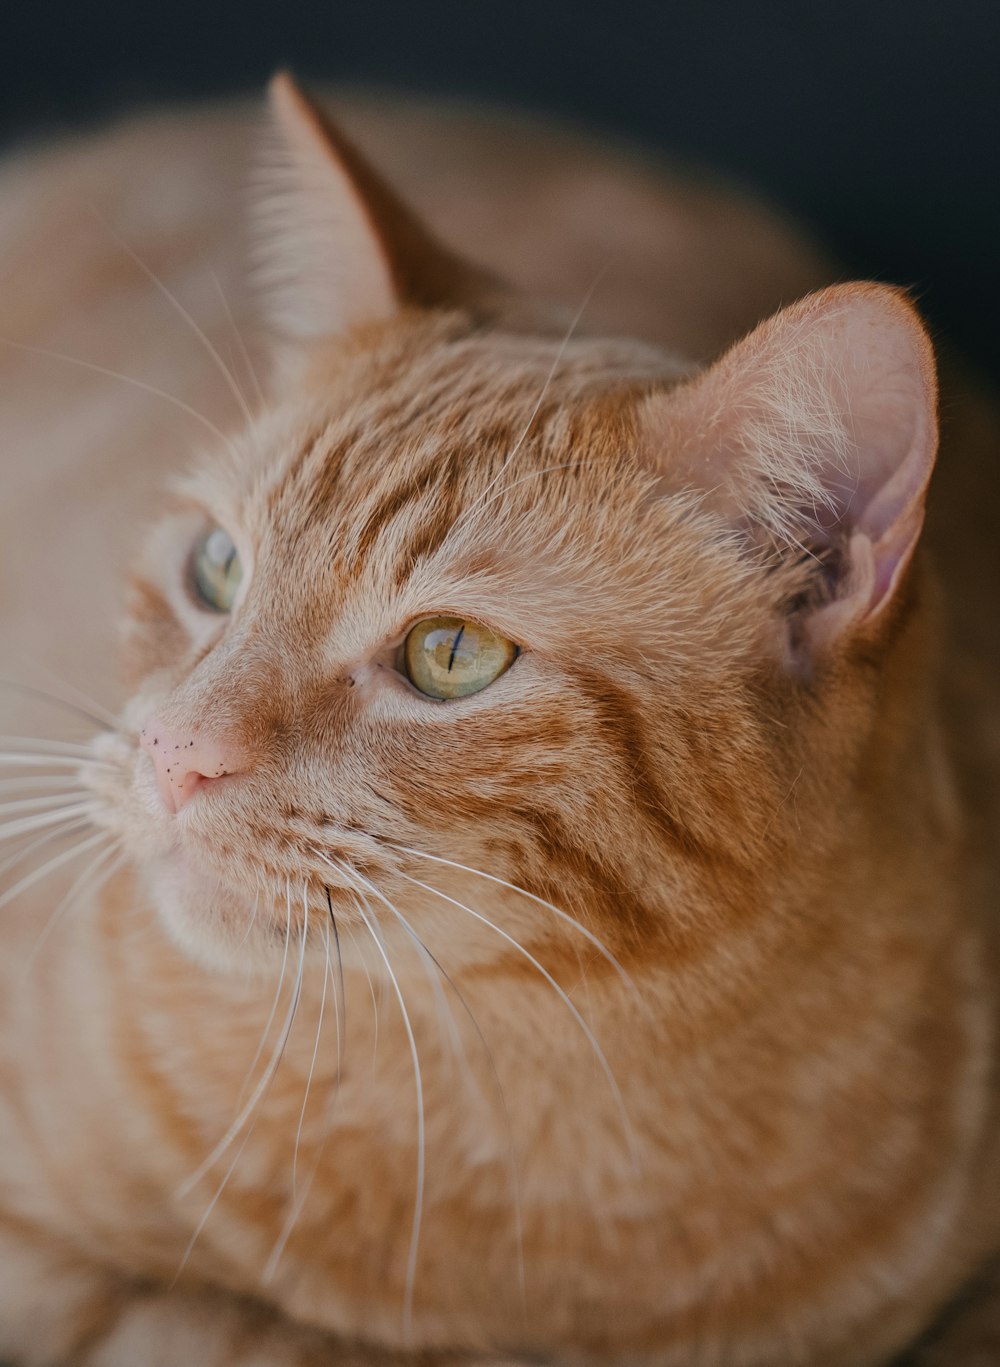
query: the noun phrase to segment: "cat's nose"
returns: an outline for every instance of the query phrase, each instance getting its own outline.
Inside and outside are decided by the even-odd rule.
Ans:
[[[198,731],[176,731],[163,724],[155,715],[149,719],[141,733],[140,742],[152,760],[161,797],[168,811],[175,814],[188,804],[202,786],[226,775],[240,772],[241,766],[235,747]]]

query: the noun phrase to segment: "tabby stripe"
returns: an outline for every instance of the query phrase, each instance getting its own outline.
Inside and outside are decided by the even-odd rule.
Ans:
[[[461,491],[458,487],[458,455],[452,454],[442,472],[442,482],[429,501],[426,516],[415,533],[399,551],[394,584],[402,590],[408,580],[416,563],[421,559],[430,557],[438,551],[453,527],[462,501]]]
[[[387,496],[382,503],[368,515],[353,549],[352,559],[356,569],[363,563],[386,525],[409,505],[419,501],[441,477],[440,453],[436,452],[422,469],[405,483]]]
[[[655,766],[646,748],[644,736],[648,724],[640,718],[630,693],[604,676],[571,664],[567,669],[576,686],[586,697],[600,717],[602,733],[617,754],[626,756],[634,787],[634,800],[654,829],[684,853],[706,859],[709,853],[699,838],[683,824],[676,805],[670,802],[660,785]]]

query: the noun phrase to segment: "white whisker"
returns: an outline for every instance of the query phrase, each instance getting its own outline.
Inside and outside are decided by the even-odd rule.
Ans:
[[[0,745],[10,747],[20,754],[28,746],[32,747],[32,753],[87,758],[91,756],[91,748],[87,745],[76,742],[61,741],[16,735],[0,735]]]
[[[589,467],[593,462],[587,461],[575,461],[557,465],[549,466],[536,470],[531,471],[506,485],[501,489],[497,490],[484,501],[480,500],[474,508],[475,515],[479,516],[485,508],[498,499],[507,495],[510,490],[527,481],[552,473],[564,470]]]
[[[0,814],[11,816],[18,812],[24,812],[50,810],[56,805],[65,803],[66,799],[78,795],[64,792],[58,792],[39,797],[19,799],[0,803]]]
[[[17,849],[14,853],[0,863],[0,874],[5,873],[14,866],[28,858],[38,848],[55,841],[65,840],[69,836],[82,832],[90,827],[90,823],[86,818],[82,818],[67,828],[63,829],[48,830],[40,836]]]
[[[266,1044],[277,1010],[284,982],[291,941],[291,907],[290,880],[286,880],[286,919],[284,931],[282,960],[274,997],[265,1027],[237,1098],[238,1107],[246,1093]]]
[[[514,937],[481,913],[435,888],[405,874],[399,874],[406,880],[462,910],[493,930],[531,963],[550,985],[570,1012],[587,1040],[605,1076],[614,1098],[618,1109],[634,1166],[638,1168],[638,1150],[633,1130],[628,1117],[621,1091],[604,1053],[591,1029],[576,1006],[550,972]]]
[[[101,768],[106,769],[110,767],[105,761],[93,758],[22,752],[0,752],[0,765],[7,767],[53,768],[90,769]]]
[[[457,869],[504,887],[526,898],[552,913],[587,939],[617,972],[623,982],[637,998],[642,999],[634,981],[618,960],[597,936],[570,914],[535,894],[496,875],[491,874],[456,861],[413,848],[386,842],[391,849]]]
[[[233,333],[246,371],[252,383],[258,404],[263,407],[264,397],[261,385],[244,339],[237,325],[228,301],[222,288],[221,282],[215,272],[211,271],[211,275],[231,329]]]
[[[298,1157],[302,1134],[321,1036],[327,989],[327,977],[324,971],[320,1010],[313,1050],[296,1133],[292,1166],[292,1196],[294,1201],[297,1191],[297,1179]],[[303,938],[308,939],[308,884],[303,884]]]
[[[100,222],[116,243],[128,256],[193,332],[216,367],[237,403],[243,416],[248,424],[253,423],[253,416],[245,397],[234,376],[216,348],[202,328],[174,294],[152,269],[124,239],[120,236],[95,207],[91,206]]]
[[[92,810],[92,801],[88,797],[60,808],[56,811],[17,819],[0,826],[0,844],[18,836],[51,826],[66,823],[85,812]]]
[[[180,1188],[180,1194],[189,1191],[231,1144],[264,1096],[283,1057],[295,1018],[302,988],[306,943],[306,927],[303,928],[298,968],[289,1009],[280,1035],[268,1064],[257,1086],[237,1120],[202,1165]],[[200,1235],[222,1195],[259,1118],[259,1110],[251,1122],[222,1179],[191,1236],[171,1285],[176,1284]]]
[[[306,938],[303,932],[297,974],[289,1007],[275,1048],[269,1061],[250,1096],[225,1134],[199,1166],[185,1181],[178,1190],[180,1195],[186,1194],[205,1176],[239,1134],[266,1091],[280,1063],[291,1031],[301,992],[306,943]],[[216,1193],[212,1206],[220,1193]],[[228,1180],[228,1172],[222,1185]]]
[[[334,912],[329,887],[325,887],[329,919],[335,945],[337,966],[337,981],[331,979],[334,993],[336,1036],[336,1067],[337,1087],[339,1088],[342,1066],[342,1055],[343,1039],[346,1039],[346,995],[341,944],[338,926]],[[331,971],[328,961],[328,972]],[[365,965],[366,975],[368,971]]]
[[[442,1032],[450,1041],[453,1053],[461,1059],[467,1083],[477,1090],[452,1013],[443,992],[441,985],[442,970],[436,959],[400,911],[375,885],[353,868],[351,874],[363,888],[380,901],[398,921],[416,950],[435,997]]]
[[[372,1068],[374,1072],[377,1060],[379,1033],[379,1012],[380,1008],[371,973],[364,953],[357,950],[358,942],[352,929],[348,927],[349,932],[361,963],[366,979],[372,1003],[374,1027],[373,1033]]]
[[[47,666],[36,660],[32,660],[29,667],[44,674],[69,696],[61,696],[32,684],[0,677],[0,687],[42,699],[47,703],[67,709],[85,718],[90,722],[102,728],[117,730],[118,720],[111,711],[74,685],[62,679]]]
[[[526,1282],[523,1245],[523,1225],[520,1200],[520,1189],[512,1125],[503,1087],[492,1052],[474,1014],[460,989],[403,915],[374,885],[355,870],[350,870],[356,878],[387,906],[436,972],[437,977],[431,977],[431,984],[439,1003],[443,995],[439,979],[443,978],[454,993],[467,1015],[481,1043],[495,1083],[504,1117],[508,1143],[508,1175],[513,1205],[519,1281],[522,1303],[526,1303]],[[461,1060],[467,1085],[478,1098],[480,1093],[456,1028],[453,1015],[445,1002],[453,1050]]]
[[[30,972],[35,960],[57,925],[71,908],[74,898],[84,895],[95,895],[127,861],[127,855],[119,851],[109,867],[102,868],[108,859],[116,855],[118,845],[116,837],[108,837],[113,841],[108,847],[100,851],[73,883],[52,914],[36,940],[25,962],[25,973]]]
[[[48,776],[25,776],[0,780],[0,792],[17,791],[56,791],[67,798],[75,795],[74,789],[80,792],[85,791],[82,785],[74,782],[71,777],[62,775],[50,775]],[[73,783],[73,789],[67,788],[68,783]]]
[[[60,352],[16,342],[7,338],[0,337],[0,344],[21,352],[74,365],[88,371],[129,384],[139,390],[164,400],[197,422],[227,448],[233,456],[237,455],[235,443],[229,438],[207,417],[179,398],[149,383],[106,367]]]
[[[484,500],[501,478],[522,447],[529,434],[572,337],[584,314],[596,289],[606,273],[606,268],[601,270],[595,278],[570,322],[543,384],[541,391],[524,428],[511,450],[505,458],[496,474],[483,491],[479,498],[454,525],[452,532],[467,518],[477,513]]]
[[[107,839],[107,833],[101,831],[54,857],[6,890],[0,898],[0,909],[6,906],[21,893],[73,858],[87,851],[100,841]]]
[[[297,1192],[296,1176],[299,1150],[311,1086],[315,1070],[324,1020],[328,982],[333,983],[332,965],[330,953],[331,931],[327,921],[325,940],[325,962],[322,993],[316,1035],[296,1136],[292,1170],[292,1204],[278,1238],[273,1247],[261,1276],[261,1281],[265,1286],[272,1278],[303,1207],[317,1171],[322,1152],[328,1137],[328,1129],[324,1134],[315,1155],[301,1192]],[[339,1062],[333,1094],[339,1086]]]
[[[262,887],[259,871],[256,875],[257,881],[257,890],[252,913],[248,919],[248,923],[244,934],[237,947],[237,952],[244,947],[252,931],[256,921],[260,906]],[[286,941],[286,951],[287,949],[287,939]]]
[[[404,1332],[409,1333],[412,1327],[413,1300],[423,1207],[425,1175],[425,1124],[423,1083],[416,1041],[406,1004],[398,980],[381,939],[376,933],[372,922],[359,901],[358,912],[369,931],[386,968],[400,1009],[409,1044],[415,1085],[417,1113],[417,1171],[415,1203],[405,1283],[403,1313]],[[325,854],[314,851],[350,882],[354,882],[354,872]]]

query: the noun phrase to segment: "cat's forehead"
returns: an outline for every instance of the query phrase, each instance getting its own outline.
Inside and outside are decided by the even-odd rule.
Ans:
[[[627,443],[628,415],[637,395],[678,372],[672,360],[635,342],[496,334],[461,336],[399,337],[397,328],[389,343],[358,352],[339,347],[310,374],[307,382],[251,441],[240,495],[249,513],[265,511],[267,520],[300,519],[307,509],[313,523],[328,516],[360,518],[366,528],[394,517],[402,506],[420,496],[432,501],[447,486],[456,504],[490,490],[493,503],[503,503],[522,476],[535,480],[532,502],[545,501],[543,471],[557,461],[578,461],[582,470],[609,459]]]
[[[492,335],[399,346],[398,337],[366,352],[336,351],[296,394],[270,412],[245,439],[241,458],[206,473],[211,489],[205,500],[253,555],[257,600],[271,609],[278,595],[301,626],[314,617],[318,632],[335,619],[349,635],[352,617],[359,633],[390,634],[412,616],[439,610],[479,616],[517,636],[546,603],[562,619],[568,583],[598,582],[624,555],[648,478],[635,454],[633,412],[637,396],[677,373],[672,361],[638,343]]]

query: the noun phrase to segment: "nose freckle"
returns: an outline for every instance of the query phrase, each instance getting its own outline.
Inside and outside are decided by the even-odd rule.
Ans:
[[[158,719],[155,724],[149,724],[140,732],[140,744],[150,757],[162,803],[171,814],[178,814],[206,784],[210,785],[224,777],[242,772],[243,766],[236,746],[222,738],[204,733],[189,733],[186,740],[182,735],[176,740]]]

